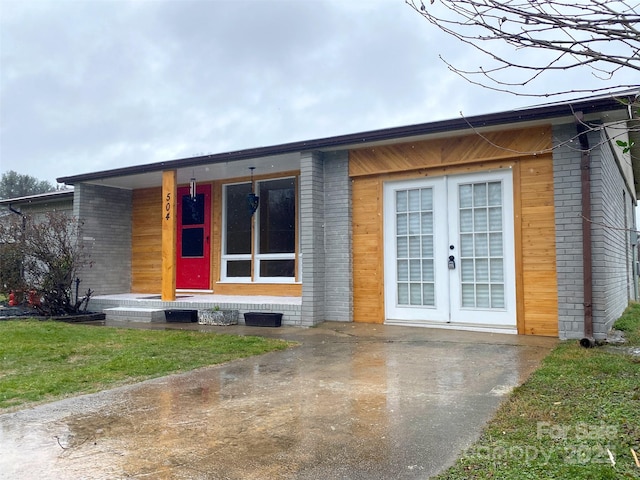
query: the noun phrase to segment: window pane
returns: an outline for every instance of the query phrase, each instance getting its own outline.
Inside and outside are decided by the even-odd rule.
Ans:
[[[491,285],[491,308],[505,308],[504,290],[504,286],[501,284],[497,285]]]
[[[462,307],[475,307],[475,289],[473,284],[462,284]]]
[[[406,260],[398,260],[397,263],[397,269],[398,281],[408,281],[409,277],[409,270],[408,261]]]
[[[432,212],[428,212],[426,213],[422,213],[422,234],[432,234],[433,232],[433,214]]]
[[[413,235],[416,235],[421,233],[421,214],[419,213],[410,213],[409,216],[409,233]]]
[[[294,178],[259,182],[260,212],[260,253],[295,253],[295,195]]]
[[[472,257],[474,249],[473,240],[473,234],[464,234],[460,235],[461,247],[461,255],[464,257]]]
[[[476,284],[476,306],[479,308],[489,308],[490,306],[489,285],[485,284]]]
[[[410,237],[409,238],[409,254],[410,258],[420,258],[420,237],[418,236],[412,236]]]
[[[476,264],[475,268],[476,280],[478,282],[487,282],[489,279],[489,274],[488,259],[476,259]]]
[[[473,224],[472,220],[473,216],[473,211],[470,209],[466,209],[464,210],[460,210],[460,232],[473,232]]]
[[[199,225],[204,223],[204,210],[205,194],[197,194],[194,200],[191,199],[190,195],[183,195],[181,203],[182,217],[182,225]]]
[[[433,260],[423,260],[423,276],[422,280],[425,282],[433,282],[435,281],[435,277],[434,264]]]
[[[473,185],[473,197],[474,207],[483,207],[487,205],[487,191],[486,184],[482,183]]]
[[[226,239],[226,254],[251,254],[251,217],[247,202],[247,195],[251,190],[251,184],[247,184],[229,185],[225,187]]]
[[[422,288],[420,283],[413,283],[411,284],[410,285],[410,304],[413,305],[422,305]]]
[[[430,306],[435,306],[435,287],[433,283],[429,283],[427,284],[423,284],[423,305]]]
[[[502,256],[503,249],[502,234],[500,233],[496,233],[494,234],[490,234],[490,256]]]
[[[474,259],[462,259],[461,264],[461,278],[462,282],[473,283],[475,279]]]
[[[396,227],[397,235],[407,235],[408,231],[407,220],[407,214],[398,214],[396,218]]]
[[[486,232],[488,227],[487,213],[486,209],[474,209],[474,232]]]
[[[459,204],[460,208],[467,208],[472,207],[472,185],[459,185]]]
[[[420,282],[418,281],[420,281],[422,277],[421,270],[421,260],[410,260],[409,264],[410,270],[410,281]]]
[[[407,210],[408,203],[407,202],[407,192],[405,191],[397,191],[396,194],[396,212],[406,212]]]
[[[407,258],[408,256],[408,246],[407,237],[398,237],[397,240],[397,258]]]
[[[502,208],[489,208],[489,227],[491,231],[502,231]]]
[[[295,277],[295,260],[262,260],[260,263],[260,277]]]
[[[429,236],[425,235],[422,238],[422,257],[432,258],[434,255],[434,253],[433,236]]]
[[[416,212],[416,211],[420,211],[421,202],[420,197],[420,190],[410,190],[408,191],[409,197],[409,211]]]
[[[227,261],[227,277],[251,277],[251,260],[242,260],[240,261]]]
[[[433,210],[433,192],[431,188],[425,188],[421,190],[422,194],[422,208],[421,206],[422,211],[426,211]]]
[[[492,282],[498,282],[502,283],[504,280],[504,273],[503,260],[500,258],[490,259],[490,278]]]
[[[488,184],[489,205],[502,205],[502,195],[501,182],[492,182]]]
[[[204,228],[190,228],[182,230],[182,248],[181,254],[183,258],[190,257],[204,257]]]
[[[488,243],[487,234],[475,234],[475,257],[484,257],[488,256]]]
[[[398,304],[401,305],[408,305],[409,303],[408,283],[398,283]]]

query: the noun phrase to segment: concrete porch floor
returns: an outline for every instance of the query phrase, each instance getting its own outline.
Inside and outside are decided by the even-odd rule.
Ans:
[[[301,311],[302,297],[257,296],[223,295],[211,293],[178,292],[175,301],[162,301],[159,294],[130,293],[109,295],[103,295],[92,297],[89,306],[89,311],[104,312],[110,321],[151,322],[165,322],[164,310],[171,309],[194,310],[215,308],[239,310],[240,314],[239,322],[244,323],[242,314],[247,312],[260,311],[283,313],[282,323],[286,325],[303,326]]]
[[[212,327],[195,324],[139,324],[126,322],[128,328],[180,328],[282,338],[300,343],[298,347],[94,394],[72,398],[0,416],[0,478],[19,480],[37,478],[78,479],[353,479],[426,479],[447,467],[479,436],[481,429],[511,389],[524,381],[556,343],[557,339],[378,325],[326,322],[315,328]]]

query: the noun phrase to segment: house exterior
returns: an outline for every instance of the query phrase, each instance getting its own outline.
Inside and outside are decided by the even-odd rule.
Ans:
[[[73,190],[69,189],[65,190],[59,190],[51,192],[9,199],[0,199],[0,216],[7,215],[23,215],[38,216],[53,211],[62,212],[71,215],[73,212]]]
[[[84,239],[91,252],[93,265],[82,280],[99,295],[121,294],[160,295],[162,302],[175,302],[179,294],[226,296],[240,299],[285,297],[298,299],[298,310],[284,314],[283,324],[311,326],[323,321],[366,322],[591,339],[603,338],[630,301],[637,299],[635,213],[637,194],[632,158],[637,159],[636,147],[626,154],[616,141],[633,141],[632,111],[614,97],[595,97],[519,110],[182,159],[59,178],[58,182],[74,186],[73,213],[84,222]],[[254,213],[248,207],[249,194],[259,199]],[[622,97],[635,99],[638,92],[625,92]]]

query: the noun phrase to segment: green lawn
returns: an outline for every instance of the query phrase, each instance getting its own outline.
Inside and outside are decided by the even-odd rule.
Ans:
[[[640,478],[640,471],[632,451],[640,458],[640,356],[611,351],[603,346],[585,350],[574,341],[567,341],[560,344],[544,361],[541,367],[505,401],[476,444],[466,451],[455,466],[436,478],[445,479],[608,479]],[[623,348],[640,347],[640,305],[634,303],[616,324],[616,328],[625,331],[628,341]]]
[[[13,409],[34,402],[49,401],[76,394],[93,392],[123,384],[229,361],[235,359],[287,348],[290,344],[284,341],[262,338],[189,331],[134,330],[69,324],[50,321],[27,320],[23,321],[0,321],[0,409]]]

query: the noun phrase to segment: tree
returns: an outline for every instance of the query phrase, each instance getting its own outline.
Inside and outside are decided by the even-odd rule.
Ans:
[[[79,298],[77,290],[79,282],[77,278],[79,270],[90,263],[81,241],[81,226],[78,221],[62,212],[48,212],[42,217],[25,217],[25,222],[20,218],[13,217],[7,222],[0,222],[0,291],[6,294],[10,290],[21,291],[23,302],[29,296],[24,293],[32,290],[35,294],[29,300],[34,308],[44,315],[64,315],[77,313],[85,309],[92,293],[89,289],[84,297]]]
[[[421,0],[405,0],[408,5],[439,29],[478,50],[486,57],[487,63],[476,70],[463,70],[442,59],[450,69],[472,83],[496,90],[522,95],[547,96],[578,92],[593,92],[610,89],[575,88],[539,93],[525,93],[523,89],[547,72],[587,67],[595,77],[605,80],[613,78],[619,71],[640,71],[640,6],[620,0],[430,0],[428,6]],[[495,43],[506,44],[512,48],[504,54]],[[617,86],[616,88],[637,88],[638,84]]]
[[[0,199],[5,199],[14,198],[50,192],[57,190],[49,181],[41,181],[32,176],[18,173],[12,170],[2,174],[0,181]]]

